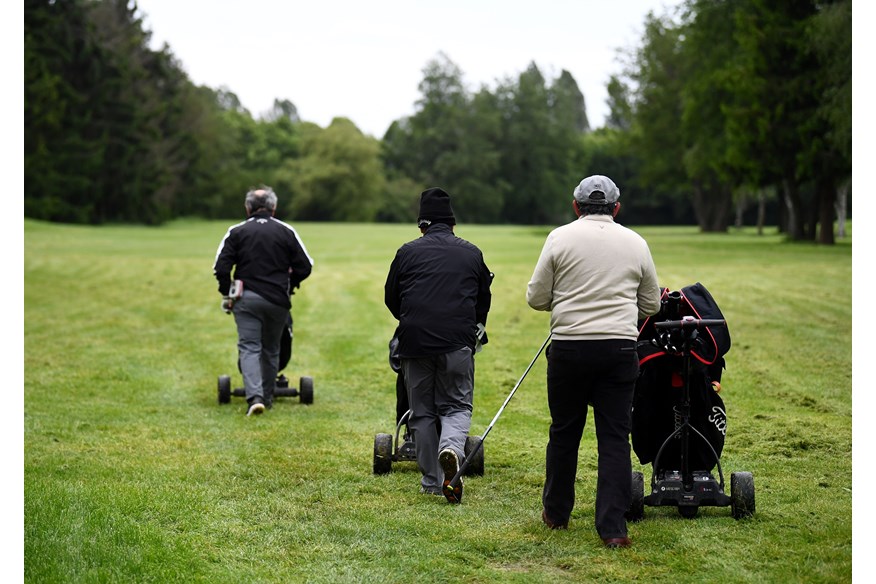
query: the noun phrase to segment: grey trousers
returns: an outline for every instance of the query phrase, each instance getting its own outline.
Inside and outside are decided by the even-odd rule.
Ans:
[[[288,318],[288,309],[272,303],[252,291],[245,290],[243,296],[234,303],[233,312],[238,332],[238,351],[240,367],[243,378],[247,402],[251,404],[256,400],[268,405],[272,403],[279,366],[279,356],[282,332]]]
[[[408,423],[415,443],[418,466],[422,474],[421,484],[424,490],[440,491],[443,485],[444,476],[438,461],[438,453],[445,448],[455,450],[461,465],[464,459],[465,442],[470,428],[473,403],[474,358],[471,349],[463,348],[452,352],[422,358],[402,359],[401,363],[412,414]],[[440,436],[437,428],[440,421]]]

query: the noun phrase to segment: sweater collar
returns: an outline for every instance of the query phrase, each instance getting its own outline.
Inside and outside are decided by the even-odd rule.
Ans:
[[[609,222],[614,223],[614,219],[611,215],[597,214],[591,214],[589,215],[584,215],[578,218],[580,220],[594,221],[601,222]]]

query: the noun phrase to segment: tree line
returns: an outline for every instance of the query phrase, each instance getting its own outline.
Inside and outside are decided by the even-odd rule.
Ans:
[[[851,163],[851,0],[687,0],[676,14],[647,15],[643,38],[608,84],[610,113],[603,128],[591,128],[584,97],[568,70],[548,80],[534,62],[516,76],[471,91],[461,69],[441,52],[425,65],[413,114],[394,121],[381,139],[365,135],[348,119],[338,116],[325,128],[301,119],[292,100],[276,99],[270,112],[254,117],[230,89],[193,85],[168,46],[153,51],[136,3],[122,0],[25,0],[25,105],[24,216],[71,223],[131,222],[157,224],[179,217],[231,218],[242,216],[242,194],[253,185],[270,184],[281,195],[278,216],[311,221],[413,222],[420,190],[439,184],[453,195],[457,219],[469,223],[556,224],[570,220],[572,188],[587,174],[608,174],[622,187],[625,222],[632,224],[696,223],[704,231],[726,231],[731,225],[775,223],[793,239],[833,243],[848,214]]]

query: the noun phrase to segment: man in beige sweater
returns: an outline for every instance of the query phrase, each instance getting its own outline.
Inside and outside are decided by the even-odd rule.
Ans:
[[[547,386],[551,423],[546,455],[546,479],[543,492],[543,521],[553,529],[566,528],[574,503],[578,452],[589,405],[593,406],[598,446],[598,470],[594,524],[606,547],[628,547],[630,543],[625,516],[630,504],[632,471],[630,454],[631,408],[638,370],[637,341],[637,320],[660,311],[660,293],[655,266],[648,246],[643,237],[613,221],[620,208],[618,187],[608,177],[597,175],[584,178],[572,193],[577,220],[553,230],[547,238],[527,289],[526,300],[533,309],[551,312],[551,343],[547,350]]]

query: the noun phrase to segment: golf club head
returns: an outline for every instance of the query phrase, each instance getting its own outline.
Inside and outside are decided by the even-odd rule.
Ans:
[[[449,480],[445,480],[443,487],[443,494],[450,504],[461,504],[462,490],[461,485],[457,480],[456,484]]]

